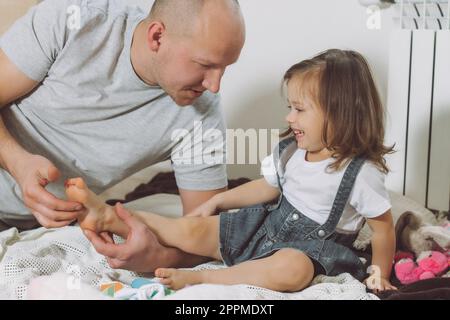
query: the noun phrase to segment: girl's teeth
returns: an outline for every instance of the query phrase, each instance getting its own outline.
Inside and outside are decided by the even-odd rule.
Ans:
[[[297,140],[298,139],[303,138],[304,134],[304,131],[302,130],[293,130],[293,131],[295,135]]]

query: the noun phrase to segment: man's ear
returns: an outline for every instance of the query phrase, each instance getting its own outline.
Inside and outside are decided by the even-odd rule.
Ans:
[[[147,31],[147,42],[150,50],[156,53],[159,49],[161,44],[161,39],[165,33],[166,29],[163,23],[158,21],[155,21],[149,24]]]

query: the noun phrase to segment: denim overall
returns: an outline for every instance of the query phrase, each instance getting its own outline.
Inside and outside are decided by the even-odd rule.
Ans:
[[[342,179],[333,203],[331,211],[327,221],[321,225],[304,215],[290,204],[284,196],[282,188],[284,167],[290,157],[297,149],[297,144],[295,138],[288,138],[280,142],[274,154],[278,180],[281,193],[277,205],[259,205],[243,208],[236,212],[221,212],[220,217],[220,249],[224,263],[230,266],[246,261],[266,257],[283,248],[292,248],[300,250],[308,256],[314,264],[315,274],[323,274],[334,276],[344,272],[352,274],[356,279],[361,280],[366,277],[365,266],[351,248],[357,234],[342,234],[335,231],[351,192],[357,175],[365,159],[354,158],[347,167]]]

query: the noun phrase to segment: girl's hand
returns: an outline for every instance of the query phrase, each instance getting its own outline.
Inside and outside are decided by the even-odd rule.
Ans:
[[[196,208],[192,211],[185,215],[187,217],[207,217],[216,214],[219,209],[219,197],[216,195]]]
[[[371,290],[376,293],[381,292],[387,290],[398,290],[398,288],[392,285],[389,280],[380,277],[376,275],[372,275],[370,276],[364,280],[364,284]]]

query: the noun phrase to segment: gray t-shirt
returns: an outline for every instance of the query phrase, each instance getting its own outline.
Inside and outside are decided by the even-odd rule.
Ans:
[[[174,139],[174,132],[179,131],[186,137],[194,136],[195,126],[201,124],[201,132],[213,131],[223,133],[218,136],[202,140],[201,152],[211,152],[225,138],[225,125],[217,94],[206,93],[191,106],[180,107],[158,86],[148,86],[134,72],[130,58],[130,48],[135,27],[148,15],[137,8],[125,7],[126,1],[114,0],[47,0],[32,9],[12,26],[0,40],[0,47],[18,68],[29,77],[41,83],[30,95],[2,109],[1,113],[8,129],[21,145],[31,153],[42,155],[54,163],[63,173],[58,184],[51,184],[46,188],[60,198],[64,198],[63,180],[70,177],[83,177],[94,192],[99,193],[134,173],[157,162],[172,158],[177,183],[180,188],[190,190],[211,190],[221,188],[227,184],[224,160],[215,163],[198,161],[191,162],[173,161],[175,149],[197,149],[192,154],[198,156],[198,139],[189,144],[184,140]],[[23,205],[20,188],[5,170],[0,169],[0,213],[3,218],[25,218],[30,215],[29,210]],[[76,19],[71,21],[74,8],[79,10],[81,20],[78,28]]]

